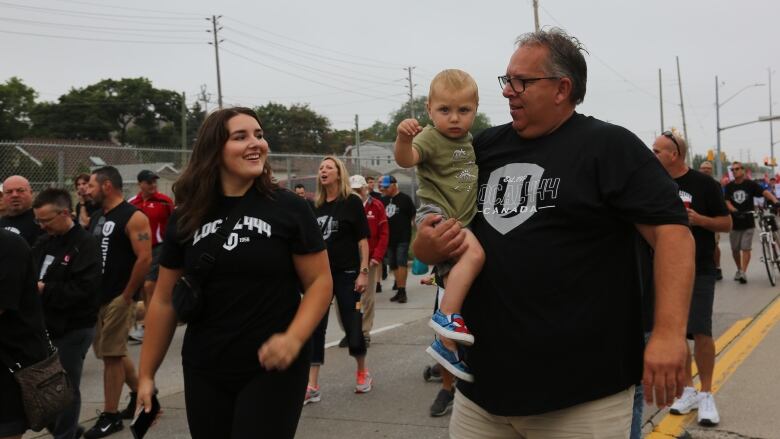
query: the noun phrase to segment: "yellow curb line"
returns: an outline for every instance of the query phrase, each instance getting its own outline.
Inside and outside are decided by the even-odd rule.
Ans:
[[[772,328],[780,319],[780,301],[776,298],[770,306],[759,316],[754,319],[752,324],[746,331],[722,357],[716,362],[713,375],[712,393],[716,393],[729,377],[735,372],[737,368],[753,351]],[[687,424],[695,417],[693,412],[683,416],[667,414],[651,433],[647,435],[645,439],[667,439],[671,437],[677,438],[681,436]],[[728,335],[734,335],[740,332],[734,329],[739,325],[743,325],[746,319],[737,322],[725,333],[718,339],[718,343],[723,347],[729,343],[720,343]]]

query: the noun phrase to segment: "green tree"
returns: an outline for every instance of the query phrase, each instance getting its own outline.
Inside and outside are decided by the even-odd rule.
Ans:
[[[382,141],[393,141],[395,138],[395,131],[390,129],[390,126],[380,121],[375,121],[373,125],[366,129],[361,131],[360,135],[361,141],[369,140]]]
[[[0,140],[13,140],[21,138],[27,135],[30,125],[30,113],[34,106],[35,100],[37,94],[34,89],[25,85],[22,80],[16,77],[12,77],[4,83],[0,84]]]
[[[60,97],[58,103],[43,103],[36,106],[31,115],[36,134],[64,138],[91,140],[110,140],[115,139],[122,144],[150,145],[176,147],[180,135],[181,113],[181,95],[174,91],[154,88],[147,78],[125,78],[119,80],[107,79],[83,88],[73,89]]]
[[[328,119],[309,108],[308,104],[293,104],[289,107],[272,102],[254,109],[261,121],[264,132],[272,151],[283,153],[324,153],[331,152],[327,142],[330,131],[330,123]]]

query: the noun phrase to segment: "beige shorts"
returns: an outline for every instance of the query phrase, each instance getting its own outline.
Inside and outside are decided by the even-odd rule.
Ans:
[[[459,439],[480,439],[484,438],[499,439],[556,439],[582,437],[605,439],[624,439],[629,436],[632,417],[634,386],[610,396],[564,409],[533,416],[504,417],[492,415],[459,392],[455,393],[454,407],[449,427],[450,438]]]
[[[93,344],[93,349],[97,358],[110,357],[119,357],[127,355],[127,344],[129,332],[134,320],[135,308],[133,303],[127,304],[121,295],[120,295],[107,304],[102,306],[98,313]]]
[[[751,228],[744,230],[733,230],[729,233],[730,243],[732,251],[750,251],[752,248],[752,242],[755,228]]]

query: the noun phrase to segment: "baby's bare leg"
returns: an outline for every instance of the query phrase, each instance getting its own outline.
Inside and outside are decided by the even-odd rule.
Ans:
[[[445,279],[445,293],[440,305],[441,312],[448,315],[461,312],[461,308],[467,294],[473,282],[481,270],[485,259],[485,254],[479,242],[470,230],[465,228],[467,249],[456,262]]]

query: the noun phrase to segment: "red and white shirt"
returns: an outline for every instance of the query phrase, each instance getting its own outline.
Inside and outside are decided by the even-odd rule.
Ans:
[[[152,245],[153,247],[163,242],[168,220],[174,209],[174,203],[172,199],[162,193],[156,192],[148,199],[144,200],[140,191],[137,195],[129,199],[128,202],[143,212],[148,217],[152,234]]]

